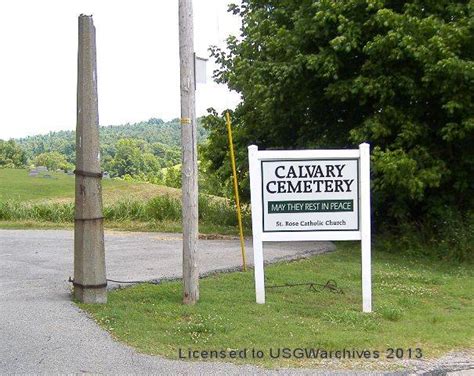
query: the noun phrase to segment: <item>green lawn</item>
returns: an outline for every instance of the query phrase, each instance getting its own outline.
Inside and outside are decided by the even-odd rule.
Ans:
[[[171,282],[160,285],[141,285],[111,292],[107,305],[79,305],[116,338],[146,353],[178,358],[178,349],[207,350],[256,349],[264,352],[264,359],[254,359],[248,356],[245,360],[232,360],[239,363],[251,363],[273,367],[287,366],[308,367],[317,366],[322,361],[311,359],[270,359],[269,348],[321,348],[326,350],[353,349],[366,349],[380,351],[380,359],[384,359],[388,348],[402,348],[406,359],[408,349],[421,349],[424,358],[436,357],[449,350],[474,347],[474,295],[473,272],[468,266],[458,266],[388,254],[384,252],[374,252],[373,269],[373,290],[375,313],[367,314],[361,313],[360,262],[360,249],[354,244],[340,243],[336,252],[299,261],[279,264],[266,267],[266,286],[313,281],[321,283],[333,278],[345,294],[336,294],[328,291],[314,292],[305,287],[267,289],[267,304],[258,306],[254,301],[253,272],[221,274],[200,280],[201,299],[196,306],[184,306],[181,302],[181,283]],[[346,367],[367,365],[371,362],[350,362],[341,364]]]
[[[33,178],[28,176],[28,170],[22,169],[0,169],[0,200],[4,201],[8,199],[21,201],[43,199],[74,197],[74,177],[66,174],[51,172],[53,173],[47,173],[53,177],[49,179],[42,177],[37,177]]]
[[[34,200],[43,200],[64,201],[68,199],[72,201],[74,198],[74,186],[75,178],[64,173],[46,172],[53,178],[35,177],[28,177],[28,170],[22,169],[0,169],[0,201],[11,200],[19,200],[23,201]],[[180,197],[180,190],[172,188],[146,183],[133,183],[125,181],[113,179],[102,179],[104,203],[113,202],[119,199],[135,198],[136,199],[148,199],[158,195],[169,195],[173,197]]]
[[[69,228],[73,225],[74,211],[74,177],[61,173],[48,173],[51,177],[28,177],[28,171],[23,169],[0,169],[0,228]],[[147,183],[131,182],[113,179],[102,179],[105,228],[135,231],[148,231],[181,232],[181,190],[169,187]],[[237,234],[235,209],[223,198],[203,195],[199,197],[200,217],[200,232],[207,234],[213,233],[233,235]],[[250,218],[247,212],[245,223],[249,226]]]

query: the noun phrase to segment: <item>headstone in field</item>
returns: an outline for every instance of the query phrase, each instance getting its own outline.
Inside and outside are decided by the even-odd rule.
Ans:
[[[101,171],[100,162],[97,81],[95,29],[91,16],[80,15],[79,20],[78,75],[77,92],[77,107],[75,193],[75,222],[74,245],[74,296],[80,301],[86,303],[103,303],[107,302],[104,239],[102,207]]]

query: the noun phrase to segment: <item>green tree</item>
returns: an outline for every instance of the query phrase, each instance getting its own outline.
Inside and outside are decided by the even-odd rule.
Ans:
[[[0,168],[15,168],[24,167],[26,163],[26,157],[25,153],[20,146],[16,144],[14,140],[4,141],[0,139]]]
[[[163,184],[167,186],[177,188],[181,188],[182,179],[181,178],[181,165],[177,165],[175,166],[167,167],[163,174]]]
[[[177,146],[172,146],[157,142],[152,144],[151,147],[154,155],[162,161],[164,166],[169,167],[179,164],[181,161],[181,151]]]
[[[147,152],[154,154],[159,160],[161,165],[168,168],[181,162],[181,153],[180,146],[181,138],[180,136],[181,126],[178,118],[165,123],[162,119],[152,118],[147,121],[132,124],[128,124],[113,126],[101,126],[99,130],[100,132],[100,138],[101,160],[105,170],[108,170],[116,153],[116,146],[119,140],[124,139],[134,139],[141,140],[146,144]],[[26,153],[27,159],[33,161],[36,155],[46,152],[57,151],[65,156],[68,162],[75,164],[75,144],[76,140],[74,131],[60,131],[56,132],[51,132],[45,135],[30,136],[16,141]],[[199,143],[207,138],[207,131],[200,125],[200,119],[198,119],[198,131],[197,135]]]
[[[114,156],[105,167],[111,174],[113,176],[119,176],[119,177],[127,175],[134,176],[151,174],[158,171],[161,167],[158,159],[153,154],[149,152],[146,142],[134,139],[122,139],[117,142]]]
[[[224,116],[219,116],[215,110],[209,109],[210,114],[202,121],[209,132],[209,139],[199,148],[201,161],[200,169],[200,176],[204,174],[206,179],[216,184],[215,190],[212,194],[219,192],[223,193],[227,198],[234,198],[232,175],[232,171],[226,123]],[[232,120],[232,126],[234,142],[237,146],[235,152],[237,175],[240,188],[243,190],[243,199],[248,200],[250,195],[249,184],[247,150],[246,145],[254,141],[249,141],[244,137],[245,133],[245,128],[244,123],[235,117],[233,112],[229,110]],[[208,185],[201,182],[202,186]]]
[[[65,171],[73,169],[73,165],[67,161],[65,156],[58,152],[54,151],[52,152],[48,152],[42,153],[35,157],[34,162],[35,166],[46,166],[50,171],[54,171],[60,169]]]
[[[243,174],[246,170],[246,147],[253,142],[262,148],[355,147],[364,140],[372,144],[374,202],[378,218],[389,218],[395,222],[405,219],[439,215],[447,206],[469,211],[473,206],[474,137],[474,61],[474,5],[473,1],[447,0],[283,0],[243,0],[240,6],[232,5],[229,10],[242,18],[242,38],[229,37],[225,51],[213,47],[212,53],[220,67],[215,73],[217,81],[240,93],[243,100],[234,113],[235,139],[238,150],[238,163]],[[225,130],[222,120],[214,113],[204,121],[210,132],[207,156],[214,171],[221,171],[227,157],[223,136]]]

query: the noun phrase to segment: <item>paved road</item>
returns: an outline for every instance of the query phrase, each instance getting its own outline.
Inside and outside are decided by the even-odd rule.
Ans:
[[[143,374],[252,374],[265,372],[253,367],[240,367],[223,363],[180,362],[136,353],[133,349],[116,342],[73,304],[70,297],[70,285],[67,281],[73,270],[73,235],[71,231],[13,230],[0,230],[0,373],[91,373],[114,374],[136,373]],[[107,274],[109,278],[120,280],[141,280],[181,276],[181,247],[180,236],[175,234],[139,233],[106,233]],[[217,269],[231,268],[240,265],[240,252],[238,240],[203,240],[199,242],[201,271],[207,272]],[[290,246],[276,243],[265,251],[266,261],[284,257],[297,257],[309,252],[322,252],[332,247],[329,243],[295,243]]]
[[[0,230],[0,374],[37,373],[49,374],[66,373],[129,374],[194,375],[293,374],[330,375],[349,374],[345,372],[298,370],[270,371],[250,366],[237,366],[225,363],[209,362],[181,362],[140,354],[132,349],[113,340],[110,335],[101,329],[71,302],[68,278],[72,276],[73,260],[73,235],[71,231],[53,230]],[[180,236],[175,234],[139,233],[106,233],[107,278],[121,280],[146,280],[167,277],[181,277],[181,247]],[[238,240],[201,240],[199,244],[201,271],[205,272],[236,267],[240,264],[240,249]],[[326,251],[332,248],[331,243],[276,243],[265,248],[265,259],[270,262],[282,258],[293,258]],[[252,260],[251,249],[248,244],[248,259]]]

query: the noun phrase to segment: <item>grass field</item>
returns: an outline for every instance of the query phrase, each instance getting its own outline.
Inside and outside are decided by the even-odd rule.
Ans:
[[[423,359],[435,357],[449,350],[474,347],[474,296],[473,271],[470,267],[404,257],[378,251],[374,251],[373,274],[374,314],[361,313],[360,262],[360,248],[352,243],[340,243],[336,252],[299,261],[279,264],[266,267],[267,302],[264,306],[255,304],[253,277],[252,271],[217,275],[200,280],[200,302],[194,306],[186,306],[181,303],[182,286],[180,282],[170,282],[159,285],[144,284],[110,293],[107,305],[79,305],[94,317],[96,321],[116,338],[136,348],[141,352],[179,358],[179,349],[186,358],[189,350],[260,350],[265,356],[260,360],[248,355],[246,359],[217,359],[242,363],[250,363],[272,367],[310,367],[327,364],[325,360],[306,358],[270,358],[270,348],[275,356],[276,348],[336,350],[349,349],[379,351],[378,367],[399,367],[387,358],[391,349],[403,349],[403,358],[416,357],[421,354]],[[336,294],[326,290],[315,292],[306,286],[272,289],[268,287],[287,283],[314,282],[322,284],[329,280],[335,280],[344,293]],[[373,367],[376,361],[352,361],[337,362],[337,367]]]
[[[14,169],[0,169],[0,228],[67,228],[72,226],[74,215],[74,177],[61,173],[47,173],[52,177],[28,177],[28,170]],[[109,179],[102,179],[105,224],[106,228],[137,231],[181,231],[181,190],[169,187],[146,183],[140,183]],[[237,234],[235,209],[226,199],[201,195],[199,201],[200,232],[204,233]],[[247,212],[245,223],[250,227],[250,218]]]
[[[47,172],[53,178],[35,177],[28,177],[28,170],[22,169],[0,169],[0,201],[13,200],[23,201],[36,200],[50,200],[58,202],[72,201],[74,198],[74,177],[63,173]],[[104,203],[105,204],[121,199],[148,199],[158,196],[168,195],[175,198],[180,198],[180,190],[174,188],[145,183],[138,183],[112,179],[102,179]]]

